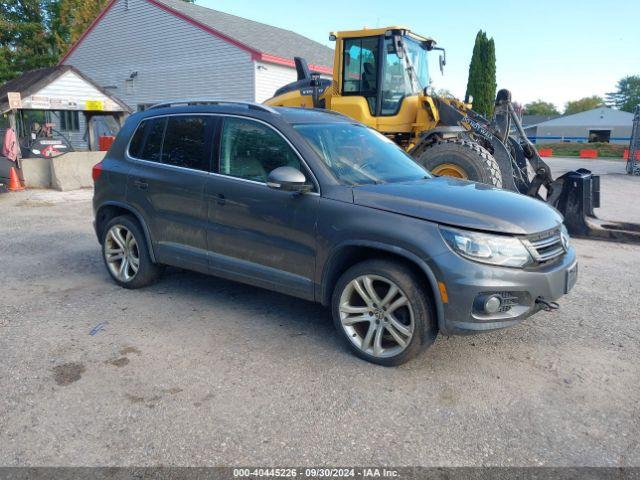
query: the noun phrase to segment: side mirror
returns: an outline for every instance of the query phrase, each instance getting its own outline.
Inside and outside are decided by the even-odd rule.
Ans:
[[[270,172],[267,179],[267,186],[274,189],[290,192],[303,193],[309,192],[312,187],[308,184],[305,175],[296,168],[286,166],[277,168]]]
[[[441,75],[444,75],[444,67],[446,64],[445,56],[441,55],[439,57],[439,66],[441,73]]]

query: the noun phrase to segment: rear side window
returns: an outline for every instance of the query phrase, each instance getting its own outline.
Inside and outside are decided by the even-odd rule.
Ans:
[[[210,171],[211,145],[216,118],[211,116],[197,115],[193,116],[173,116],[157,118],[146,120],[141,123],[132,138],[129,148],[129,154],[134,158],[192,169],[206,171]]]
[[[140,124],[137,129],[132,138],[131,142],[129,146],[129,155],[136,158],[140,158],[140,152],[142,148],[144,141],[146,127],[149,123],[145,121]]]
[[[210,124],[213,118],[205,116],[175,116],[169,117],[164,139],[162,154],[162,163],[187,168],[205,171],[209,171],[210,159]]]
[[[140,130],[144,129],[144,142],[141,149],[138,152],[137,158],[160,163],[162,150],[162,142],[166,121],[163,117],[158,119],[154,119],[144,122],[139,129]]]

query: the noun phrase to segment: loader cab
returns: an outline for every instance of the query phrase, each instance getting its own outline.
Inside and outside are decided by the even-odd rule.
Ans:
[[[435,46],[434,40],[416,35],[404,28],[392,27],[393,28],[333,33],[331,39],[336,41],[336,53],[334,62],[334,77],[338,95],[334,95],[331,101],[331,108],[361,121],[383,132],[409,132],[415,122],[419,96],[430,83],[428,64],[429,53]]]

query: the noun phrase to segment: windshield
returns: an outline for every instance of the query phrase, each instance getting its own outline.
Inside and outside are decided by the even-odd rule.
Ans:
[[[403,37],[404,46],[403,51],[403,58],[398,57],[393,38],[385,39],[385,53],[384,76],[382,84],[382,115],[395,115],[398,111],[403,98],[421,92],[429,83],[427,50],[419,42],[408,37]]]
[[[421,90],[429,85],[428,60],[427,51],[425,47],[419,42],[405,36],[405,49],[408,56],[408,60],[414,71],[420,88]]]
[[[293,126],[301,134],[318,154],[340,182],[350,185],[390,183],[417,180],[431,177],[428,173],[397,145],[386,137],[371,129],[361,125],[342,123],[334,124],[303,124]]]

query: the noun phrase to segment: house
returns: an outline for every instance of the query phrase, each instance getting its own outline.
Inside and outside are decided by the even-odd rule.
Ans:
[[[521,121],[522,126],[526,128],[527,127],[534,125],[560,117],[562,115],[523,115]]]
[[[631,135],[633,120],[633,114],[626,112],[605,107],[599,107],[595,109],[571,115],[567,115],[525,127],[525,131],[528,137],[536,143],[571,142],[596,142],[629,143]]]
[[[305,57],[313,70],[331,76],[333,63],[333,49],[291,31],[267,25],[179,0],[111,0],[103,11],[61,60],[62,64],[74,66],[98,82],[101,87],[115,94],[135,110],[142,110],[155,103],[182,98],[212,98],[261,102],[271,97],[276,89],[297,79],[294,61],[295,56]]]
[[[91,79],[70,65],[59,66],[28,71],[0,86],[0,139],[4,138],[5,129],[14,124],[23,149],[23,154],[27,155],[30,146],[38,150],[37,155],[48,146],[50,151],[54,145],[53,141],[63,139],[75,150],[98,150],[99,137],[103,135],[115,135],[119,129],[125,115],[131,112],[129,107],[115,96],[98,85]],[[40,141],[40,146],[34,146],[34,140]]]

